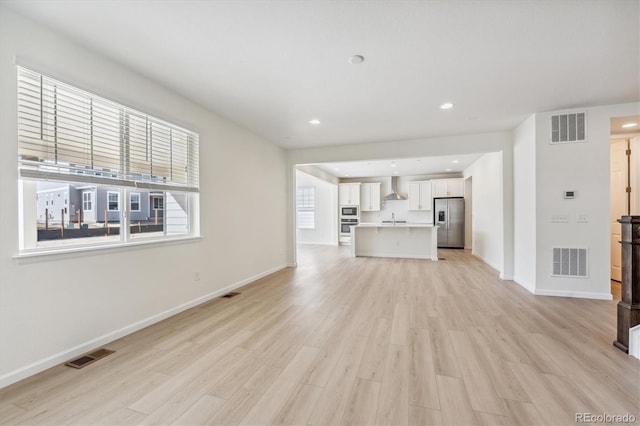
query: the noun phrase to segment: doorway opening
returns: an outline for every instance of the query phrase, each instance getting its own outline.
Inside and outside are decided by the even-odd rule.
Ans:
[[[611,247],[611,291],[615,298],[620,298],[620,288],[622,263],[621,248],[621,226],[617,221],[624,215],[640,215],[640,197],[638,193],[640,189],[640,116],[611,117],[610,126],[610,193],[611,221],[610,225]]]

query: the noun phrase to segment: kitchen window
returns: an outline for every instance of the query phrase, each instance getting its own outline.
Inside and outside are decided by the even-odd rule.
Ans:
[[[298,187],[297,190],[296,202],[297,208],[297,229],[315,229],[315,187],[310,186],[308,187]]]
[[[20,212],[20,252],[26,254],[44,249],[51,251],[70,246],[92,247],[91,242],[126,244],[138,237],[152,237],[158,241],[179,237],[196,236],[198,232],[199,160],[199,138],[198,134],[144,113],[116,103],[27,69],[18,66],[18,152]],[[64,188],[65,208],[58,206],[47,194],[54,183]],[[152,209],[145,200],[153,200]]]

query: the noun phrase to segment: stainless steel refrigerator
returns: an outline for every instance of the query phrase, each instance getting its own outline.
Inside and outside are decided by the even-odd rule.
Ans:
[[[465,227],[464,198],[436,198],[434,201],[434,224],[439,226],[437,233],[438,247],[447,248],[464,248]]]

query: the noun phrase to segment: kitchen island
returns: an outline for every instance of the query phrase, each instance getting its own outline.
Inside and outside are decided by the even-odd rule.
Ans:
[[[431,224],[417,224],[398,223],[394,224],[362,223],[352,227],[351,253],[353,257],[364,256],[375,257],[408,258],[438,260],[437,249],[437,231],[438,227]]]

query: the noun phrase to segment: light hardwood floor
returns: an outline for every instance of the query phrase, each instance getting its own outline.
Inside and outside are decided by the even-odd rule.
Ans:
[[[614,414],[632,413],[640,420],[640,362],[615,349],[615,302],[533,296],[513,282],[499,280],[496,272],[464,251],[442,250],[440,262],[348,257],[348,248],[301,246],[298,268],[284,270],[238,290],[243,294],[230,299],[216,299],[105,346],[117,352],[79,371],[61,365],[0,391],[0,423],[5,424],[212,424],[216,425],[255,424],[365,425],[496,424],[575,424],[575,413]]]

